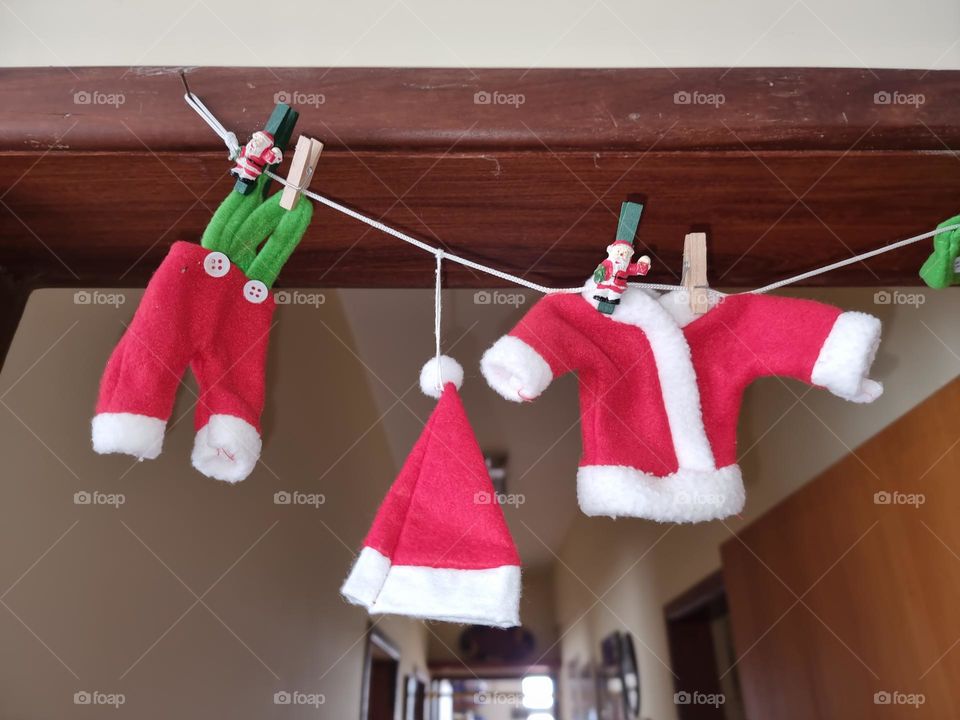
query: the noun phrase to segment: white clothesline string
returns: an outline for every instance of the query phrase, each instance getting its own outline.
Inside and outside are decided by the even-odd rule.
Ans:
[[[518,285],[546,294],[583,292],[585,286],[554,288],[538,284],[523,278],[445,251],[422,241],[328,198],[289,182],[284,178],[269,170],[265,170],[265,174],[285,187],[291,187],[311,199],[347,216],[436,256],[438,265],[441,258]],[[940,233],[960,228],[960,223],[942,227],[865,252],[746,292],[752,294],[765,293],[895,250],[932,237]],[[228,148],[230,159],[234,159],[239,155],[240,147],[235,134],[227,130],[195,94],[186,91],[184,98],[187,103],[223,141]],[[649,290],[666,291],[675,290],[683,286],[669,284],[647,283],[628,283],[632,287],[637,287]],[[707,289],[710,293],[723,294],[716,290]]]
[[[442,394],[444,384],[443,380],[441,358],[441,323],[442,301],[442,261],[445,254],[442,250],[437,250],[436,255],[435,284],[435,326],[434,328],[435,340],[436,385],[438,394]]]

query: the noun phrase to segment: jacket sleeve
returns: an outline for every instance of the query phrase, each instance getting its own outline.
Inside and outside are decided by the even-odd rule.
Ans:
[[[509,333],[498,340],[484,354],[480,363],[481,371],[491,388],[508,400],[519,402],[533,400],[547,388],[554,378],[575,369],[576,360],[571,350],[573,336],[563,315],[559,296],[548,296],[538,301]]]
[[[834,306],[808,300],[768,296],[746,296],[744,300],[746,308],[735,331],[745,349],[746,362],[753,363],[756,376],[777,375],[793,377],[808,383],[825,388],[835,395],[852,402],[870,403],[882,394],[883,386],[868,377],[880,341],[881,324],[878,318],[861,312],[845,312]]]

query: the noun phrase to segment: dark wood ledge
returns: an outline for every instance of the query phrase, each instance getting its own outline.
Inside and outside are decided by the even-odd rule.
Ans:
[[[642,194],[648,203],[637,239],[655,258],[651,280],[671,283],[679,272],[682,236],[693,227],[708,228],[711,283],[741,287],[758,285],[926,230],[960,211],[960,160],[952,150],[960,145],[960,72],[820,69],[535,70],[194,68],[186,71],[191,87],[242,141],[265,120],[277,96],[289,100],[302,112],[297,129],[327,144],[312,188],[457,253],[548,284],[577,284],[595,267],[615,229],[617,206],[629,194]],[[0,271],[24,285],[141,285],[174,239],[197,240],[216,205],[231,187],[222,143],[183,102],[178,68],[26,68],[0,71]],[[281,286],[422,287],[432,284],[431,257],[324,208],[318,208],[312,228],[281,277]],[[831,285],[915,284],[928,242],[811,281]],[[452,265],[445,280],[450,287],[495,286],[496,280]]]
[[[393,69],[381,68],[232,68],[183,68],[192,88],[225,124],[243,138],[261,125],[276,96],[289,98],[301,113],[297,131],[323,138],[328,149],[395,151],[445,151],[456,141],[458,151],[552,150],[637,152],[655,145],[658,150],[774,150],[846,150],[855,143],[862,150],[941,150],[960,141],[957,98],[960,94],[960,71],[816,69],[532,69]],[[183,102],[179,68],[96,68],[0,69],[0,150],[63,149],[77,151],[178,151],[220,150],[220,142]]]

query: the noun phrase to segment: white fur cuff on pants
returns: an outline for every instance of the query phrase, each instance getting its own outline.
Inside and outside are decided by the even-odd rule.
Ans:
[[[155,459],[161,453],[166,423],[161,419],[135,413],[99,413],[92,419],[92,444],[94,451],[101,454],[120,453],[130,455],[141,459]]]
[[[253,470],[260,456],[261,448],[261,438],[256,429],[244,420],[230,415],[213,414],[207,424],[196,433],[192,457],[192,462],[195,468],[208,477],[233,483],[244,480]]]

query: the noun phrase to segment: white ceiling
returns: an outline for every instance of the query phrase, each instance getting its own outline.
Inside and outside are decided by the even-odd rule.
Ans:
[[[479,359],[485,349],[512,327],[538,296],[512,290],[499,292],[498,301],[514,296],[522,305],[475,303],[476,290],[450,290],[443,293],[443,351],[457,359],[466,370],[461,397],[483,451],[508,453],[507,492],[522,495],[525,503],[503,508],[525,566],[552,562],[576,511],[575,475],[580,453],[579,412],[576,379],[572,374],[559,379],[535,402],[523,405],[507,402],[488,387],[479,370]],[[436,401],[421,395],[418,376],[424,363],[434,354],[434,299],[432,290],[339,290],[340,296],[354,337],[357,362],[365,364],[369,381],[398,469],[420,433]]]
[[[490,1],[481,3],[452,3],[439,0],[371,0],[349,3],[326,0],[291,0],[276,9],[280,35],[266,42],[254,28],[271,14],[256,0],[169,0],[153,2],[7,0],[0,4],[0,66],[164,65],[291,66],[484,67],[722,67],[743,66],[960,68],[960,5],[954,0],[923,0],[907,4],[892,0],[739,0],[732,2],[663,3],[652,0],[601,0],[590,4],[571,0]],[[318,89],[293,88],[308,93]]]

